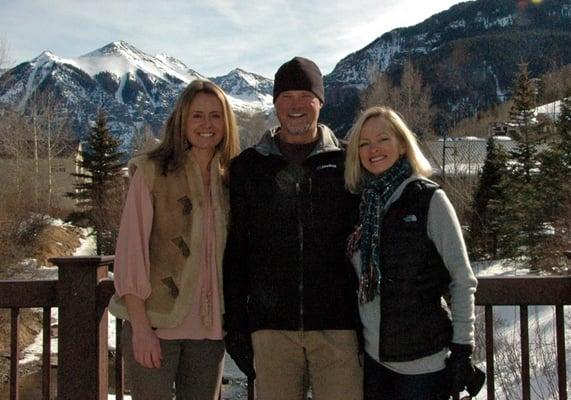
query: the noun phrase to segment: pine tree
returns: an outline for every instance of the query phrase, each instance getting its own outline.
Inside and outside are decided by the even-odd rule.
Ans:
[[[503,181],[502,186],[506,197],[505,212],[500,221],[501,231],[499,244],[504,256],[511,257],[522,257],[529,262],[530,268],[538,271],[541,257],[541,246],[545,236],[544,217],[541,203],[542,199],[538,189],[539,182],[537,149],[540,139],[537,125],[534,120],[533,110],[535,106],[533,84],[529,76],[527,64],[522,63],[514,86],[513,104],[510,110],[510,120],[517,128],[514,137],[517,146],[510,152],[511,161],[508,176]]]
[[[119,141],[111,135],[107,126],[107,120],[104,111],[98,111],[95,124],[92,128],[80,155],[80,159],[77,163],[80,172],[71,174],[77,178],[74,192],[67,194],[76,201],[76,205],[82,211],[71,213],[70,218],[73,222],[86,221],[87,225],[93,228],[97,246],[97,254],[113,254],[114,240],[118,222],[117,212],[120,195],[121,181],[120,172],[122,167],[121,162],[122,154],[119,150]]]
[[[571,92],[569,95],[561,101],[559,118],[557,123],[558,143],[558,147],[561,153],[562,159],[562,165],[566,168],[567,174],[571,168]]]
[[[472,206],[469,241],[469,246],[472,254],[477,257],[486,257],[495,258],[498,254],[498,249],[499,233],[501,232],[500,221],[500,217],[502,214],[502,207],[505,203],[505,197],[503,190],[502,181],[507,173],[507,164],[508,154],[496,141],[492,135],[487,142],[487,152],[486,157]]]
[[[556,124],[557,134],[546,150],[540,153],[538,158],[541,164],[538,192],[542,197],[542,209],[544,213],[546,222],[551,231],[542,247],[544,255],[543,259],[544,269],[557,268],[559,264],[566,265],[561,260],[561,251],[571,249],[571,239],[569,234],[571,227],[571,96],[561,101],[560,115]]]
[[[537,145],[539,141],[539,137],[534,119],[534,109],[536,105],[534,100],[535,94],[532,80],[529,78],[529,74],[526,63],[519,64],[519,71],[516,81],[515,88],[512,100],[513,104],[509,112],[510,122],[517,127],[514,139],[516,140],[517,144],[516,148],[512,151],[512,157],[515,161],[514,166],[514,172],[527,182],[530,182],[532,178],[532,171],[536,166],[535,156],[537,151]]]

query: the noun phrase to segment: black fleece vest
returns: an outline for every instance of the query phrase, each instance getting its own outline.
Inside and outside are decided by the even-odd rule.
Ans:
[[[427,269],[433,269],[439,273],[432,277],[439,282],[433,282],[436,287],[446,288],[449,281],[449,275],[439,254],[427,233],[427,218],[431,198],[438,186],[425,181],[418,180],[409,183],[398,200],[390,206],[383,220],[380,240],[381,244],[381,314],[379,356],[381,361],[407,361],[417,359],[437,352],[450,343],[452,332],[450,314],[446,305],[442,303],[441,293],[429,295],[419,292],[417,277]]]

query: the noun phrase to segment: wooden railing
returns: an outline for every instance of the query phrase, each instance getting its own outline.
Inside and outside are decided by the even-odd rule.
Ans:
[[[103,400],[108,398],[108,377],[107,318],[106,309],[110,296],[113,292],[113,285],[108,276],[108,268],[113,262],[113,256],[101,257],[72,257],[56,258],[49,260],[58,266],[58,281],[0,281],[0,308],[11,308],[11,343],[10,400],[19,399],[19,370],[18,363],[20,356],[18,324],[20,308],[43,307],[42,399],[49,400],[50,392],[50,319],[52,306],[59,309],[58,340],[58,358],[57,387],[58,399],[70,399]]]
[[[50,400],[50,322],[51,308],[59,307],[57,390],[59,400],[80,398],[88,400],[105,400],[108,396],[107,304],[114,290],[112,281],[108,277],[108,269],[113,263],[113,256],[98,257],[68,257],[51,259],[59,268],[58,281],[0,281],[0,308],[11,309],[11,344],[10,399],[18,400],[19,366],[20,353],[19,342],[19,309],[41,307],[43,312],[42,400]],[[510,305],[520,306],[521,368],[522,400],[530,400],[530,367],[528,313],[528,305],[553,305],[556,311],[556,327],[558,390],[559,400],[567,399],[567,376],[565,354],[565,334],[564,305],[571,305],[571,277],[509,277],[489,278],[480,279],[475,303],[484,307],[485,319],[485,341],[487,384],[487,399],[495,400],[493,306]],[[116,346],[115,389],[117,399],[122,399],[123,379],[120,346]],[[249,398],[253,399],[253,386],[249,383]]]
[[[498,277],[494,278],[486,277],[479,278],[478,289],[476,295],[476,304],[485,307],[485,337],[487,388],[487,399],[491,400],[495,399],[494,359],[493,306],[510,305],[520,306],[521,369],[522,400],[530,400],[531,396],[529,337],[528,306],[535,305],[548,305],[555,306],[556,349],[559,400],[567,400],[567,379],[566,364],[564,306],[571,305],[571,276],[565,277]]]

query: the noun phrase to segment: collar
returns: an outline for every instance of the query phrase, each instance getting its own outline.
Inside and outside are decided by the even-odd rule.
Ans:
[[[323,124],[318,124],[318,130],[319,140],[312,152],[307,156],[310,157],[317,154],[328,152],[337,151],[342,150],[339,141],[330,128]],[[280,127],[278,126],[272,128],[265,132],[259,143],[253,147],[256,151],[265,156],[271,155],[277,155],[283,157],[276,142]]]

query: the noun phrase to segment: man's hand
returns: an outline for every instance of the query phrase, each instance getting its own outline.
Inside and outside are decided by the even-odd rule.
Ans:
[[[250,333],[236,332],[228,332],[225,336],[224,341],[225,339],[226,350],[241,371],[247,376],[249,380],[254,380],[256,376],[254,368],[254,357]]]

